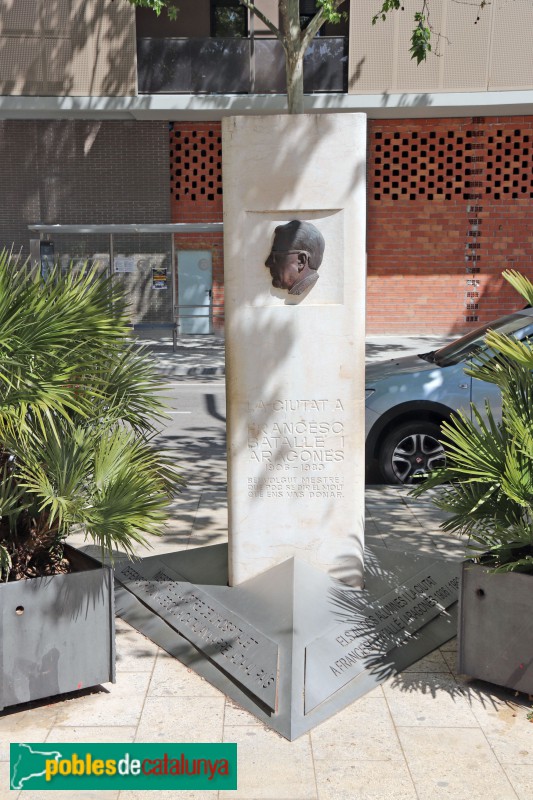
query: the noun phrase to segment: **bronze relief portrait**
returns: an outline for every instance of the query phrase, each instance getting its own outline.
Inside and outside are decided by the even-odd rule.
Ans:
[[[298,220],[292,220],[286,224],[277,226],[274,232],[274,237],[270,252],[265,262],[265,266],[269,269],[272,279],[272,287],[287,290],[290,295],[301,295],[318,281],[318,269],[322,261],[325,247],[325,240],[320,232],[312,223]]]

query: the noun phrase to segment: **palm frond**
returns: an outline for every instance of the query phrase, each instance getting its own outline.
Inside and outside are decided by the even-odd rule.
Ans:
[[[533,284],[527,277],[515,270],[505,270],[502,275],[518,293],[522,295],[531,306],[533,306]]]
[[[469,545],[476,557],[497,571],[533,571],[533,349],[531,343],[489,331],[485,341],[487,349],[478,353],[466,372],[475,378],[493,383],[500,389],[502,405],[501,423],[496,421],[488,404],[483,415],[475,406],[471,407],[471,420],[463,414],[453,415],[450,421],[442,426],[447,465],[429,476],[428,480],[415,488],[412,494],[418,496],[429,489],[436,490],[434,503],[450,515],[441,525],[444,530],[468,537]],[[503,275],[533,306],[533,284],[518,273],[510,270]]]
[[[57,268],[46,280],[2,251],[0,255],[0,452],[9,453],[9,470],[4,469],[0,501],[4,538],[0,544],[10,556],[23,541],[24,553],[17,570],[24,574],[31,559],[31,548],[56,550],[73,525],[82,525],[88,534],[109,551],[118,546],[130,553],[151,534],[158,533],[166,517],[168,501],[182,486],[171,457],[150,441],[164,415],[164,405],[159,398],[163,387],[146,355],[127,341],[128,329],[124,302],[110,282],[98,276],[94,270],[71,271],[65,275]]]

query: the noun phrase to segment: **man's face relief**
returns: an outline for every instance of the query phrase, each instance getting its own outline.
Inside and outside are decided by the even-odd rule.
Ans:
[[[270,271],[272,279],[272,285],[276,288],[290,291],[294,285],[298,282],[304,269],[308,263],[309,255],[306,251],[294,249],[291,245],[290,238],[284,230],[275,233],[273,244],[270,253],[265,262],[265,265]]]

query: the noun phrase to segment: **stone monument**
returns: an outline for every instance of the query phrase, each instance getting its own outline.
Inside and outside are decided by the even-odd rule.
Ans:
[[[362,583],[364,496],[364,366],[366,193],[365,189],[366,117],[362,114],[234,117],[223,121],[225,284],[228,438],[229,565],[230,585],[236,585],[293,556],[356,586]]]
[[[223,125],[225,284],[227,363],[229,544],[170,553],[116,565],[118,614],[288,739],[297,737],[456,634],[457,563],[380,548],[366,549],[363,574],[364,467],[365,177],[366,121],[362,114],[228,118]]]

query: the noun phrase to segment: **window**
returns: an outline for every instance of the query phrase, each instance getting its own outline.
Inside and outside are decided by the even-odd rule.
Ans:
[[[305,30],[316,13],[317,11],[316,0],[300,0],[300,26],[302,30]],[[319,29],[317,35],[320,35],[322,29]]]
[[[247,9],[236,0],[212,0],[212,37],[237,38],[247,37],[248,33],[248,14]]]

